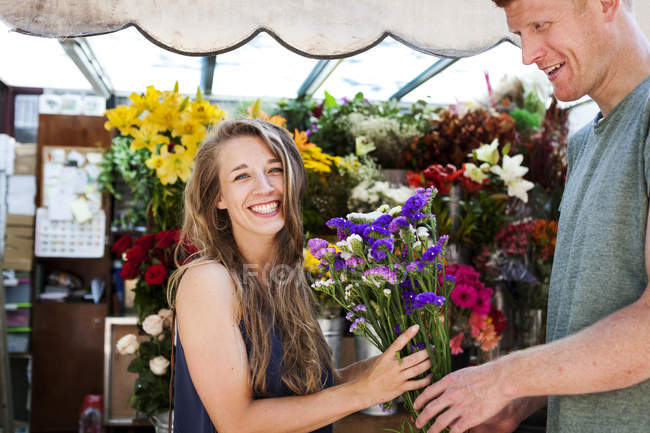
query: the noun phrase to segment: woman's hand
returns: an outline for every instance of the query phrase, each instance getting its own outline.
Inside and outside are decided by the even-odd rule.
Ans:
[[[417,333],[419,329],[418,325],[414,325],[401,334],[382,355],[381,354],[356,383],[360,392],[370,397],[370,406],[392,400],[405,392],[421,388],[431,383],[431,376],[416,380],[408,380],[430,370],[431,364],[426,350],[422,350],[398,360],[397,353],[406,346]]]

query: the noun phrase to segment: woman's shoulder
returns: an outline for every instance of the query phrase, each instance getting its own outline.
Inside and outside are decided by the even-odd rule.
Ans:
[[[222,300],[225,298],[231,298],[234,292],[235,286],[228,270],[224,265],[215,261],[211,261],[189,267],[183,274],[178,289],[178,298],[190,298],[198,300],[210,298],[215,296]]]

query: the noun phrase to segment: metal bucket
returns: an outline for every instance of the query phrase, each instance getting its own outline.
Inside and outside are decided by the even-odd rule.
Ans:
[[[318,322],[323,333],[326,341],[333,353],[333,361],[335,368],[339,368],[340,364],[342,347],[342,340],[345,320],[342,316],[330,319],[324,318],[318,318]]]
[[[367,359],[382,354],[382,352],[378,349],[368,340],[364,337],[357,335],[354,336],[355,348],[356,360],[359,361]],[[380,404],[372,406],[361,411],[363,413],[368,415],[383,416],[396,414],[396,400],[392,400],[392,406],[388,409],[386,409]]]

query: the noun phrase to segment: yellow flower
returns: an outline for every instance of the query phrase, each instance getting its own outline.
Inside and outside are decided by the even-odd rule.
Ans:
[[[474,182],[478,183],[482,183],[488,176],[478,167],[472,163],[465,163],[465,170],[463,174],[466,177],[470,178]]]
[[[189,98],[185,97],[177,92],[163,92],[163,101],[146,117],[145,121],[155,124],[162,130],[172,130],[181,112],[185,109],[188,104]]]
[[[116,128],[120,130],[121,134],[126,135],[131,134],[131,128],[140,124],[141,122],[138,116],[142,113],[134,106],[118,106],[117,108],[106,110],[106,116],[108,120],[105,124],[105,129],[109,131],[113,128]]]
[[[269,122],[276,125],[281,127],[285,127],[286,123],[286,119],[279,115],[275,115],[270,118],[265,112],[261,110],[260,106],[261,104],[259,98],[252,105],[247,108],[247,111],[251,119],[252,118],[257,119]]]
[[[303,161],[306,170],[321,173],[330,173],[332,170],[332,166],[337,164],[341,158],[332,156],[324,153],[320,147],[313,145],[312,147],[308,147],[302,150],[301,154]]]
[[[157,175],[163,185],[174,184],[179,177],[184,182],[186,182],[191,172],[193,164],[193,156],[189,154],[183,146],[175,145],[173,153],[169,152],[167,147],[163,146],[161,149],[160,155],[163,159],[163,163],[157,170]]]
[[[130,146],[130,150],[134,152],[142,148],[147,148],[152,153],[156,153],[157,145],[170,142],[168,137],[158,134],[159,130],[155,124],[145,123],[139,129],[133,128],[132,130],[132,134],[134,138]]]
[[[134,92],[130,95],[130,98],[133,102],[135,107],[137,107],[141,112],[145,111],[155,111],[160,104],[161,92],[155,89],[154,86],[148,86],[144,95],[141,95]]]
[[[309,248],[303,249],[304,261],[303,265],[306,270],[315,275],[319,274],[320,272],[319,268],[320,260],[312,255]]]
[[[182,112],[177,118],[173,125],[172,136],[176,137],[181,136],[181,142],[186,147],[192,146],[198,144],[205,137],[206,127],[193,118],[189,112]]]
[[[225,111],[216,105],[212,105],[207,101],[195,101],[190,103],[189,108],[189,112],[194,120],[203,125],[217,124],[221,121],[226,119],[226,115]]]
[[[164,158],[161,155],[157,154],[152,154],[150,158],[145,162],[145,165],[149,168],[156,171],[162,166],[164,162]]]

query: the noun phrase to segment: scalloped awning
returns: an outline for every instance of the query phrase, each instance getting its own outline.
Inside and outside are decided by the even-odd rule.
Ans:
[[[66,0],[0,0],[0,20],[18,31],[31,35],[60,38],[92,35],[117,31],[131,25],[135,26],[156,44],[176,52],[198,55],[217,54],[234,49],[250,40],[261,30],[267,31],[288,48],[306,56],[324,58],[345,57],[368,49],[389,35],[413,48],[430,54],[454,57],[465,56],[483,51],[512,36],[507,33],[504,14],[488,0],[274,0]]]

